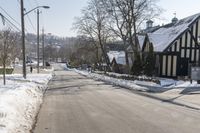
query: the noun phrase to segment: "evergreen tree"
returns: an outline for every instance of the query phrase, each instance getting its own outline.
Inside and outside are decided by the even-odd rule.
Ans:
[[[145,59],[144,60],[144,74],[148,76],[152,76],[154,74],[155,66],[155,56],[153,48],[153,46],[151,43],[149,47],[149,52],[147,54]]]
[[[131,71],[132,74],[137,76],[141,74],[143,69],[142,64],[142,62],[141,57],[139,52],[138,51],[134,53],[134,61],[132,66]]]

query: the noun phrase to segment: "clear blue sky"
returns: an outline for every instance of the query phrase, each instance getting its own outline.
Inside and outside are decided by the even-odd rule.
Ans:
[[[51,8],[47,10],[43,9],[42,11],[40,24],[45,28],[46,33],[50,33],[61,36],[76,36],[76,32],[75,34],[71,29],[73,21],[75,16],[79,16],[82,8],[86,6],[88,0],[24,0],[26,9],[29,10],[33,8],[39,4],[40,5],[47,5],[51,7]],[[162,7],[165,11],[161,15],[161,20],[157,20],[155,24],[160,24],[167,23],[171,21],[172,17],[174,17],[173,13],[176,12],[178,18],[180,19],[196,13],[200,13],[200,7],[199,9],[200,1],[200,0],[159,0],[158,5]],[[0,6],[4,9],[14,18],[20,23],[20,6],[18,1],[21,1],[19,0],[0,0]],[[30,19],[33,24],[33,26],[32,27],[28,19],[26,17],[26,27],[27,31],[32,33],[36,33],[36,14],[33,12],[29,14]],[[0,13],[5,14],[1,9],[0,8]],[[0,23],[0,29],[2,26],[1,21]]]

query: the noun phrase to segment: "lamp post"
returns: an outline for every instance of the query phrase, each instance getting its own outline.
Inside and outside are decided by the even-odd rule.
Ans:
[[[46,9],[51,7],[47,6],[38,6],[29,11],[25,13],[24,12],[24,4],[23,0],[20,1],[21,9],[21,24],[22,38],[22,51],[23,65],[23,76],[26,80],[26,66],[25,51],[25,27],[24,20],[24,16],[33,11],[36,9],[42,8],[46,8]]]
[[[39,56],[39,45],[40,47],[39,42],[40,42],[39,39],[39,15],[40,13],[39,8],[49,9],[51,7],[47,6],[38,6],[29,11],[24,14],[26,15],[31,12],[37,9],[37,73],[39,73],[39,59],[40,61]]]
[[[20,1],[21,9],[21,24],[22,38],[22,51],[23,65],[23,76],[25,80],[26,78],[26,65],[25,50],[25,27],[24,20],[24,16],[36,9],[41,8],[50,8],[47,6],[38,6],[29,11],[25,13],[24,12],[24,1],[22,0]]]

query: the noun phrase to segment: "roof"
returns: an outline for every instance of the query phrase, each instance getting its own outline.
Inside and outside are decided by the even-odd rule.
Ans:
[[[172,43],[184,32],[185,32],[192,23],[199,17],[200,17],[200,13],[193,15],[186,18],[182,19],[178,21],[177,22],[177,23],[170,25],[169,23],[168,26],[163,26],[154,32],[152,33],[148,33],[149,39],[152,43],[154,47],[154,51],[158,52],[162,52]]]
[[[118,65],[119,64],[126,65],[126,63],[125,52],[123,51],[110,51],[107,53],[111,63],[114,57],[115,59]]]
[[[147,23],[153,23],[153,21],[152,20],[148,20]]]

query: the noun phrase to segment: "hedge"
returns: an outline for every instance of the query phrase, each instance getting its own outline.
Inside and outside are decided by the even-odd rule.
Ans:
[[[12,74],[14,70],[13,68],[6,68],[6,74]],[[3,68],[0,68],[0,75],[3,75]]]

